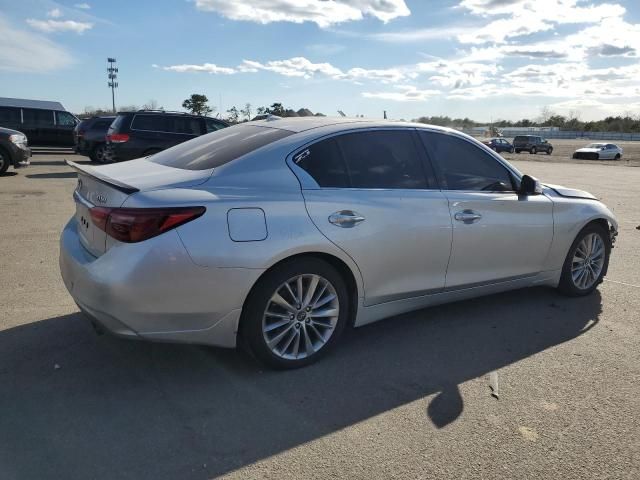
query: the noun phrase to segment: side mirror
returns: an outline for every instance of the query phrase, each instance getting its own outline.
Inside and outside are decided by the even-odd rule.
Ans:
[[[542,193],[542,187],[539,181],[535,178],[531,176],[527,175],[523,175],[521,179],[520,189],[519,193],[523,195],[537,195]]]

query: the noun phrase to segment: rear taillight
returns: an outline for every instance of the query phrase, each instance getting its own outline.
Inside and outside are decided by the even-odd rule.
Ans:
[[[130,138],[128,134],[110,134],[106,136],[107,140],[113,143],[122,143],[127,142]]]
[[[94,207],[90,209],[90,215],[95,226],[117,240],[128,243],[133,243],[143,241],[184,224],[201,216],[206,211],[204,206],[192,207],[152,208],[118,208]]]

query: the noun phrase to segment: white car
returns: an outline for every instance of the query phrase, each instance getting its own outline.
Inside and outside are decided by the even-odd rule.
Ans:
[[[622,158],[623,151],[622,148],[614,144],[598,143],[592,143],[584,147],[579,149],[574,152],[573,157],[575,159],[586,159],[590,160],[609,159],[613,159],[617,160]]]

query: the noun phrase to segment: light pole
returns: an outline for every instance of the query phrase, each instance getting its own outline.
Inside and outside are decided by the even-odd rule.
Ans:
[[[108,75],[108,85],[111,89],[112,93],[112,105],[113,113],[116,114],[115,101],[115,95],[114,91],[118,86],[117,78],[118,68],[114,66],[116,62],[116,58],[108,58],[107,60],[109,65],[107,69]]]

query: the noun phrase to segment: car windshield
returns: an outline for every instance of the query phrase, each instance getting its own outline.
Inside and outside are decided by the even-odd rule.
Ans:
[[[171,167],[189,170],[203,170],[218,167],[257,149],[293,134],[291,131],[251,125],[237,125],[207,134],[165,150],[150,157],[149,161]]]

